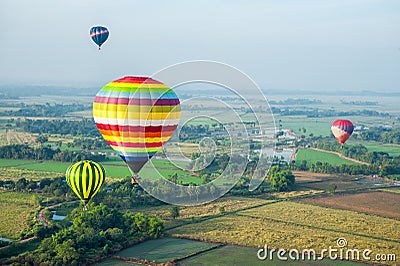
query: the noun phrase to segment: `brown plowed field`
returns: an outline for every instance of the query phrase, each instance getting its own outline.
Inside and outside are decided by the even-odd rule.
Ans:
[[[387,217],[389,218],[400,219],[400,194],[383,192],[375,191],[370,192],[354,193],[340,193],[332,195],[322,196],[318,196],[311,198],[300,199],[299,201],[302,202],[322,206],[350,210],[366,213]]]

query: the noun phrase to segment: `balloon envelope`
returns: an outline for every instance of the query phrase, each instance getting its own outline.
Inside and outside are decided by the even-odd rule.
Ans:
[[[108,38],[109,34],[109,33],[108,29],[106,27],[100,26],[95,26],[90,29],[90,36],[95,43],[99,46],[99,50],[101,46]]]
[[[354,126],[352,122],[348,120],[337,120],[332,123],[331,130],[333,134],[338,141],[339,143],[344,144],[349,138],[353,132],[354,128]]]
[[[174,91],[164,84],[148,77],[136,77],[128,76],[109,83],[99,91],[94,100],[93,107],[93,114],[96,125],[103,137],[109,144],[128,165],[134,174],[137,174],[144,165],[169,139],[173,134],[178,124],[180,116],[180,102]]]
[[[98,163],[93,161],[87,160],[83,160],[85,161],[80,161],[72,165],[67,169],[66,174],[66,180],[68,185],[74,192],[78,197],[78,198],[86,204],[100,189],[105,179],[105,171],[103,167]]]

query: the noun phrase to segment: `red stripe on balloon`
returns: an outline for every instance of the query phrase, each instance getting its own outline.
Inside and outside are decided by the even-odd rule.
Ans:
[[[96,96],[93,102],[107,104],[136,105],[157,106],[174,106],[180,104],[179,100],[177,99],[162,99],[134,98],[112,98],[108,97]]]
[[[109,144],[113,146],[122,146],[126,148],[151,148],[160,147],[166,142],[161,142],[145,143],[141,143],[123,142],[122,143],[116,142],[108,141]]]
[[[172,136],[174,132],[174,130],[168,131],[164,130],[161,132],[123,132],[121,135],[119,131],[117,131],[103,130],[99,129],[100,133],[104,136],[118,137],[131,138],[159,138],[168,136]]]
[[[139,77],[127,76],[122,78],[121,78],[114,81],[113,82],[129,83],[152,84],[164,84],[156,80],[152,79],[148,77]]]
[[[128,132],[158,132],[173,131],[176,129],[177,125],[165,126],[128,126],[110,125],[106,124],[96,123],[96,127],[97,126],[99,130],[105,130],[118,131],[123,133]]]
[[[332,125],[335,126],[339,127],[344,126],[353,126],[353,123],[351,121],[347,120],[337,120],[333,122]]]

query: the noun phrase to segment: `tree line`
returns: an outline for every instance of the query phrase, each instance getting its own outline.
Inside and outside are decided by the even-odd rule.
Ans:
[[[47,103],[43,105],[36,104],[32,105],[27,105],[23,103],[14,106],[20,108],[17,110],[7,110],[0,112],[0,116],[11,116],[34,117],[62,117],[69,113],[73,112],[77,112],[91,109],[91,105],[76,104],[76,103],[67,105],[61,104],[51,104]]]
[[[84,118],[76,121],[74,120],[57,119],[55,120],[41,120],[23,119],[25,120],[17,119],[15,121],[15,125],[23,131],[25,132],[43,134],[56,134],[78,136],[89,136],[93,137],[97,136],[100,137],[100,134],[95,124],[93,119]]]
[[[108,158],[103,154],[93,154],[89,152],[85,151],[70,151],[66,150],[62,151],[58,148],[52,148],[47,146],[41,147],[32,147],[26,144],[10,144],[12,145],[0,146],[0,159],[21,159],[44,160],[52,160],[64,162],[74,162],[87,159],[97,161],[104,161]]]
[[[274,114],[279,114],[282,116],[293,116],[302,115],[306,116],[310,118],[323,117],[332,117],[355,116],[369,116],[386,117],[390,117],[390,114],[386,112],[380,112],[373,110],[364,109],[364,110],[340,111],[332,109],[326,110],[325,108],[324,110],[317,108],[304,108],[282,107],[280,108],[275,106],[270,108]]]

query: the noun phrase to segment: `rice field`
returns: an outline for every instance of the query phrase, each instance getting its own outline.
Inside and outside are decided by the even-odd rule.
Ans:
[[[190,254],[199,252],[217,246],[216,244],[213,244],[183,239],[171,238],[164,238],[160,239],[154,240],[149,240],[142,243],[137,244],[129,248],[123,250],[115,254],[115,256],[121,257],[141,259],[145,259],[149,261],[154,261],[160,263],[166,262],[189,255]]]
[[[268,204],[274,201],[255,198],[233,197],[223,197],[221,198],[209,203],[197,206],[186,206],[180,207],[179,216],[180,219],[186,219],[194,217],[201,217],[220,214],[220,207],[224,208],[225,212],[237,211],[241,209],[246,208],[257,206],[263,204]],[[146,214],[153,215],[159,217],[163,219],[170,219],[170,211],[171,205],[163,205],[165,206],[152,207],[145,210]],[[145,211],[142,209],[132,210],[135,211]]]
[[[317,262],[311,261],[304,261],[300,260],[296,261],[289,260],[279,260],[275,253],[271,261],[268,257],[266,260],[259,260],[257,257],[257,253],[259,249],[255,248],[245,247],[239,246],[227,245],[222,247],[205,252],[178,262],[177,265],[184,266],[195,266],[234,265],[246,265],[259,266],[270,265],[272,264],[276,266],[285,265],[332,265],[332,266],[359,265],[358,263],[347,261],[341,261],[339,260],[331,261],[327,259],[321,260]]]
[[[193,224],[188,224],[167,230],[172,237],[185,237],[202,241],[212,241],[252,247],[261,247],[266,244],[272,248],[282,248],[288,250],[293,248],[300,249],[313,248],[318,252],[329,246],[335,247],[337,238],[345,238],[348,243],[347,248],[370,249],[375,253],[388,254],[396,254],[400,248],[400,221],[393,219],[347,210],[317,206],[296,202],[282,201],[232,213]],[[344,200],[352,204],[351,200]]]
[[[400,249],[400,244],[398,240],[374,238],[358,235],[351,232],[338,232],[321,228],[312,227],[283,221],[277,221],[259,217],[254,217],[238,215],[228,215],[221,217],[207,220],[200,223],[184,225],[167,231],[172,237],[187,237],[195,240],[222,242],[233,244],[259,248],[267,244],[271,248],[282,248],[287,250],[294,249],[300,250],[307,249],[313,249],[320,254],[322,249],[338,247],[336,242],[338,238],[345,238],[348,244],[347,248],[356,248],[360,250],[367,249],[373,250],[374,254],[396,254]],[[322,217],[317,213],[312,215],[314,221]],[[370,231],[377,230],[370,226]],[[358,226],[355,223],[354,227]]]
[[[20,234],[25,230],[29,229],[28,220],[33,219],[32,210],[39,206],[34,206],[34,202],[32,199],[32,194],[16,192],[0,192],[0,207],[1,211],[0,220],[0,237],[4,237],[12,239],[16,239],[20,238]]]

